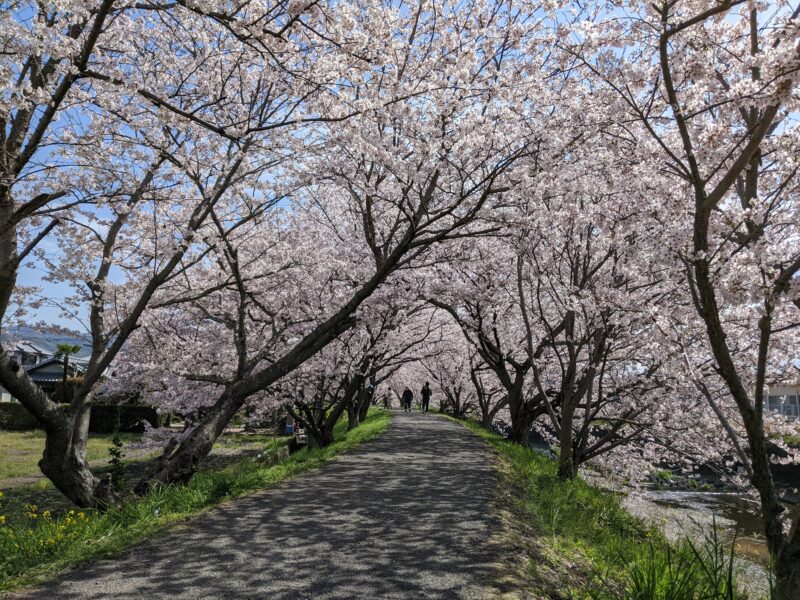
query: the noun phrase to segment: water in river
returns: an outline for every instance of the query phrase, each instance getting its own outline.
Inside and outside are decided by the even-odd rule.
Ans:
[[[758,536],[762,535],[763,529],[763,524],[757,513],[759,505],[754,501],[739,494],[727,492],[710,492],[663,490],[650,490],[644,496],[657,505],[672,508],[689,509],[716,515],[724,519],[732,521],[738,527],[739,535],[743,537]]]

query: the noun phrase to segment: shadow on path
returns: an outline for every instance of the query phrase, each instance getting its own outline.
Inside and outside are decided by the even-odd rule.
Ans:
[[[17,597],[49,599],[212,598],[326,599],[375,598],[479,598],[491,574],[489,495],[494,482],[489,452],[481,440],[456,423],[434,415],[396,413],[387,433],[317,470],[263,493],[238,500],[189,522],[184,528],[139,545],[115,559],[96,562],[62,576],[58,582]]]

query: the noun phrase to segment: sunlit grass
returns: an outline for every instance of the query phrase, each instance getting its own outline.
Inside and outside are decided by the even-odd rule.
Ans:
[[[39,474],[38,461],[41,459],[45,443],[45,435],[43,430],[34,430],[30,431],[0,431],[0,486],[3,479]],[[109,457],[108,449],[111,445],[113,434],[90,434],[87,446],[88,461],[93,461]],[[141,439],[141,434],[129,433],[122,433],[121,438],[124,443],[130,443]]]

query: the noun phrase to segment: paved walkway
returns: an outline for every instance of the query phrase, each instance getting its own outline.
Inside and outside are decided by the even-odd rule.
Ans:
[[[79,599],[185,598],[352,599],[481,598],[492,568],[488,540],[492,524],[487,512],[488,494],[494,480],[485,444],[465,429],[444,418],[415,412],[409,415],[397,412],[387,433],[319,469],[273,489],[232,503],[191,521],[186,527],[140,545],[116,559],[93,563],[62,576],[56,584],[21,595],[26,598]]]

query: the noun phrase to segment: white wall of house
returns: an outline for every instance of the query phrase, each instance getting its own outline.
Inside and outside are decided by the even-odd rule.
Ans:
[[[800,384],[777,384],[768,386],[767,399],[765,409],[768,411],[781,414],[788,417],[800,418]]]

